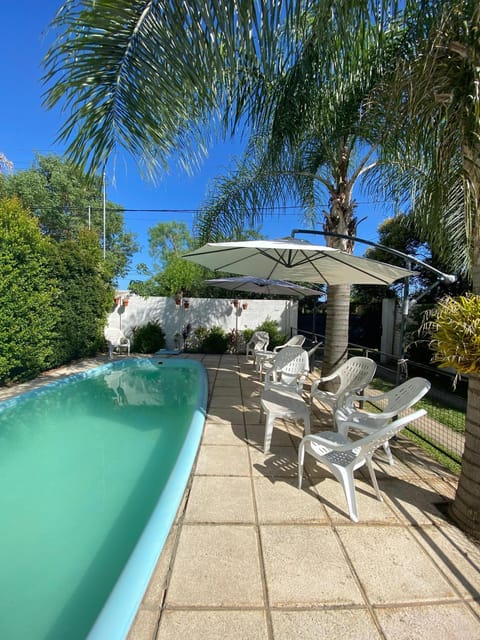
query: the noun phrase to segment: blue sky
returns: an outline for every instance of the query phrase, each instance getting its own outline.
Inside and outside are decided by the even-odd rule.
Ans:
[[[47,28],[57,9],[61,4],[61,0],[27,0],[23,2],[4,0],[0,8],[0,33],[3,51],[0,61],[0,75],[3,92],[0,109],[0,149],[14,164],[15,171],[30,167],[36,153],[55,153],[62,155],[64,147],[54,142],[62,121],[59,111],[48,111],[42,106],[41,61],[47,48],[48,40]],[[115,175],[107,175],[107,197],[127,209],[136,210],[125,213],[125,227],[137,235],[137,240],[142,247],[141,252],[134,256],[132,272],[118,284],[120,288],[126,287],[130,279],[137,277],[133,267],[140,262],[151,263],[148,253],[148,228],[160,222],[180,219],[190,225],[194,214],[180,211],[184,210],[193,211],[199,208],[206,193],[209,183],[216,175],[224,173],[232,159],[241,148],[240,142],[235,140],[214,146],[199,172],[192,176],[188,176],[174,169],[155,186],[142,180],[133,161],[121,159],[117,161]],[[391,214],[391,210],[367,203],[361,194],[356,196],[360,204],[357,213],[359,218],[368,217],[359,227],[358,234],[361,238],[376,241],[376,229],[381,219]],[[284,214],[266,219],[261,232],[270,239],[288,236],[293,228],[304,228],[301,217],[295,209]],[[323,245],[323,238],[314,235],[301,237]],[[366,246],[357,246],[357,253],[363,253]],[[151,209],[168,211],[166,213],[153,213]]]

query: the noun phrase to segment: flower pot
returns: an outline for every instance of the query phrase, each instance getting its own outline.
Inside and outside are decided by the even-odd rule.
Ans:
[[[128,299],[124,299],[123,302],[123,306],[126,307],[127,307],[129,303]]]
[[[247,310],[248,306],[248,303],[243,303],[242,305],[242,309],[245,310]]]
[[[238,300],[234,300],[233,303],[234,307],[237,308],[238,308],[239,305],[239,301]]]
[[[183,305],[184,307],[184,309],[188,309],[189,307],[189,301],[184,301]]]

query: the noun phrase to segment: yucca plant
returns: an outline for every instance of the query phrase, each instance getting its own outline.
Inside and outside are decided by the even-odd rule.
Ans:
[[[447,296],[440,300],[431,315],[427,318],[422,327],[430,336],[430,346],[434,354],[433,361],[439,363],[440,368],[453,367],[458,374],[480,374],[480,295],[468,294],[457,298]]]

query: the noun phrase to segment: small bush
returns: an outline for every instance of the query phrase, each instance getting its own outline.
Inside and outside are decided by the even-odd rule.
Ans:
[[[229,344],[229,337],[224,330],[220,327],[212,327],[208,332],[203,341],[202,350],[204,353],[208,353],[221,354],[226,352],[228,348]]]
[[[152,322],[137,328],[134,330],[134,334],[132,348],[133,351],[139,353],[153,353],[165,347],[165,335],[163,330],[159,324]]]

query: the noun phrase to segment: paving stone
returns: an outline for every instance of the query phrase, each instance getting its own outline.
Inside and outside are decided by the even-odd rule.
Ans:
[[[393,604],[417,601],[419,604],[441,600],[447,601],[456,597],[456,593],[442,575],[431,559],[408,531],[404,527],[368,525],[357,524],[349,527],[338,527],[337,530],[348,554],[350,560],[371,603],[376,604]]]
[[[386,609],[377,610],[376,613],[387,640],[437,640],[442,637],[451,640],[480,640],[480,625],[478,620],[463,604],[436,605]]]
[[[182,529],[166,600],[166,608],[207,607],[264,607],[264,602],[259,558],[258,541],[255,527],[246,525],[190,525],[185,524]]]
[[[261,530],[262,547],[264,556],[267,586],[271,607],[295,607],[358,604],[363,603],[363,599],[343,552],[331,527],[314,525],[262,525]]]
[[[267,640],[268,634],[264,611],[226,611],[222,610],[204,611],[167,611],[163,613],[159,629],[157,640],[179,640],[189,638],[193,640]]]

